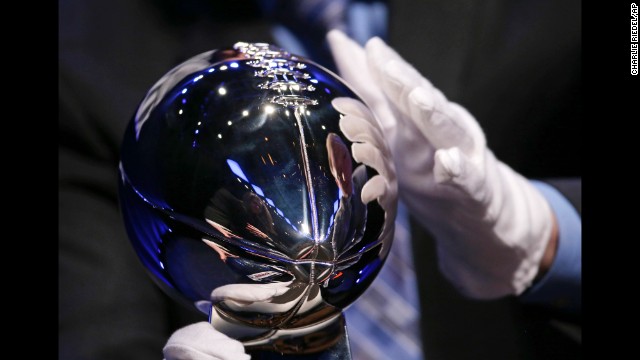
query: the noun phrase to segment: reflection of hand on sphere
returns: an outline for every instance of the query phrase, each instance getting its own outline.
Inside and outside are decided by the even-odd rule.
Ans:
[[[362,188],[361,196],[363,203],[367,203],[376,199],[385,211],[386,215],[383,231],[381,238],[389,238],[388,242],[391,243],[394,231],[398,197],[397,182],[394,164],[391,152],[384,139],[381,128],[377,119],[371,111],[361,101],[351,98],[335,98],[332,102],[333,106],[345,115],[340,121],[340,127],[348,139],[354,142],[351,149],[355,160],[371,167],[379,173],[366,182]]]
[[[353,193],[352,174],[352,164],[353,160],[350,154],[349,150],[340,136],[334,133],[329,133],[327,137],[327,144],[326,144],[329,155],[329,164],[331,172],[335,179],[344,196],[350,197]]]

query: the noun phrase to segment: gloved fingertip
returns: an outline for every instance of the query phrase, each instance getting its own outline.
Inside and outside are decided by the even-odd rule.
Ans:
[[[332,106],[338,111],[346,115],[347,116],[351,115],[366,119],[374,117],[374,116],[370,109],[361,101],[354,98],[346,97],[337,97],[331,101]]]
[[[338,36],[346,37],[345,33],[342,30],[335,28],[331,29],[327,32],[327,37],[340,37]]]
[[[389,48],[388,47],[384,41],[379,36],[375,36],[371,38],[365,43],[365,49],[369,50],[370,49],[376,51],[377,51],[381,49]]]
[[[364,47],[368,63],[371,69],[375,71],[381,71],[385,66],[386,62],[390,60],[395,58],[391,50],[385,45],[383,40],[377,37],[373,37],[367,41]]]
[[[351,153],[353,160],[354,160],[359,163],[363,163],[361,156],[361,155],[364,150],[361,148],[363,144],[355,142],[351,144]]]
[[[338,29],[331,29],[331,30],[327,32],[326,38],[329,43],[333,43],[331,42],[337,43],[342,42],[349,41],[349,39],[346,34],[342,31]]]
[[[350,141],[355,142],[358,135],[358,130],[353,128],[351,118],[353,118],[349,115],[345,115],[347,116],[342,117],[339,122],[339,127],[342,132],[346,138]]]
[[[367,204],[372,201],[376,199],[377,198],[370,193],[367,193],[363,191],[361,194],[361,200],[363,204]]]
[[[344,97],[338,97],[331,100],[331,105],[339,112],[344,114],[345,113],[346,113],[344,105]]]
[[[364,204],[367,204],[372,201],[380,198],[384,197],[387,191],[387,183],[382,175],[377,175],[366,182],[361,191],[361,199]]]
[[[338,97],[331,100],[331,101],[332,106],[339,112],[345,114],[345,115],[353,111],[354,105],[353,106],[355,100],[351,98],[345,97]]]
[[[383,65],[391,60],[397,60],[404,61],[404,59],[391,47],[382,39],[378,37],[373,37],[367,41],[364,47],[368,58],[378,64]]]

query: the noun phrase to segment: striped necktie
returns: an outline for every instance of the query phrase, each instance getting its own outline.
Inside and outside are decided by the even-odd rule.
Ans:
[[[420,313],[416,277],[413,264],[409,224],[407,211],[403,204],[399,203],[394,240],[391,250],[385,263],[377,277],[363,295],[354,302],[345,312],[347,327],[353,360],[423,360],[420,336]]]

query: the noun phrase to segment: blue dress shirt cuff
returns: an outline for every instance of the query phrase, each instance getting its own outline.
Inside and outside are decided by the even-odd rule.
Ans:
[[[519,297],[523,303],[542,305],[566,312],[580,314],[581,308],[581,217],[569,201],[556,189],[550,185],[542,182],[532,180],[531,183],[539,190],[549,203],[557,219],[559,235],[557,252],[553,262],[547,273]]]

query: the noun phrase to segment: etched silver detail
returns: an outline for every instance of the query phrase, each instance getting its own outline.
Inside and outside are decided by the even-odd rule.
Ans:
[[[317,105],[318,101],[305,96],[303,92],[312,92],[316,90],[315,86],[303,81],[311,78],[310,74],[302,71],[308,66],[298,60],[298,58],[285,51],[267,43],[251,43],[239,42],[234,45],[234,49],[252,59],[246,62],[247,65],[257,68],[254,74],[257,77],[270,79],[268,81],[258,84],[257,87],[263,90],[278,91],[279,95],[272,97],[270,101],[273,103],[289,107]]]
[[[259,84],[257,88],[263,89],[285,91],[315,91],[315,87],[311,85],[298,82],[294,81],[284,81],[272,80],[274,81],[269,81]]]
[[[292,95],[278,95],[270,99],[270,102],[281,105],[289,107],[294,107],[314,105],[318,105],[318,101],[304,96]]]
[[[304,73],[296,70],[291,70],[287,68],[274,68],[267,70],[259,70],[255,72],[255,76],[260,77],[273,77],[277,75],[281,75],[282,76],[286,75],[301,79],[309,79],[310,75],[308,73]]]
[[[287,58],[292,57],[291,54],[286,51],[266,43],[254,43],[238,42],[232,47],[242,53],[246,54],[250,57],[255,58],[280,58],[285,57]]]

